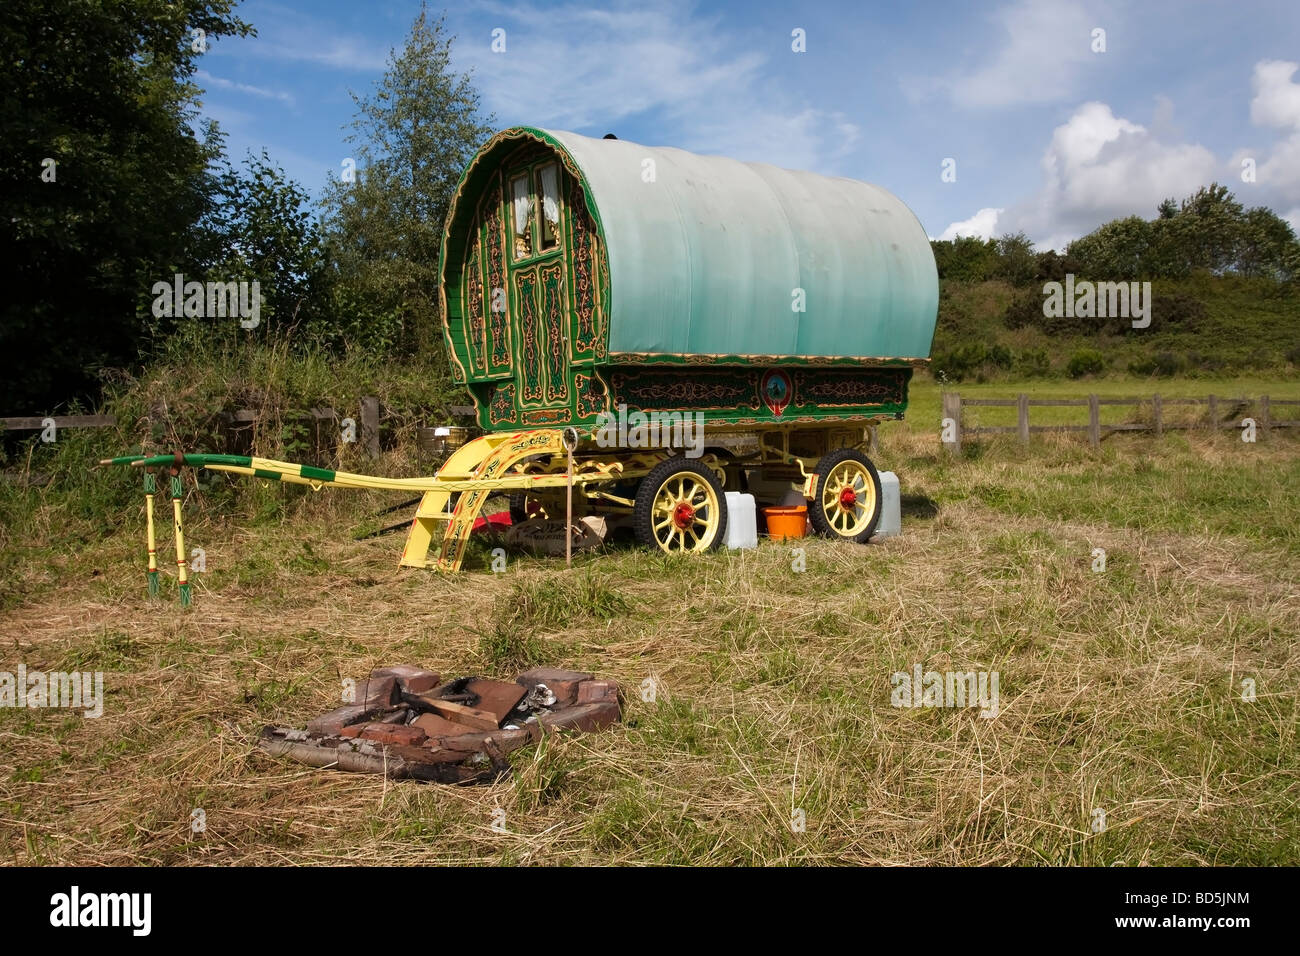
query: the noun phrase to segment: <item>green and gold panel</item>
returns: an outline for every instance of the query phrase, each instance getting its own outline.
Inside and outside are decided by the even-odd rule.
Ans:
[[[498,179],[485,194],[483,206],[486,286],[484,291],[487,310],[487,360],[486,367],[488,375],[511,374],[513,370],[509,315],[509,297],[506,293],[505,270],[505,223],[503,213],[501,186]]]
[[[559,409],[540,409],[523,411],[521,419],[523,424],[530,425],[569,425],[571,416],[567,408]]]
[[[488,385],[487,402],[489,425],[498,426],[515,422],[516,417],[515,386],[513,382],[498,382]]]
[[[606,373],[611,387],[610,411],[624,404],[629,410],[699,412],[710,422],[737,424],[771,424],[888,416],[901,417],[907,403],[907,388],[912,368],[862,368],[856,369],[785,367],[765,369],[747,367],[681,368],[618,366]]]
[[[486,305],[483,292],[481,229],[476,228],[472,237],[466,264],[464,285],[465,297],[463,312],[467,319],[466,325],[467,349],[469,360],[469,377],[483,376],[487,369],[486,346]]]
[[[538,266],[541,297],[541,319],[546,333],[544,346],[546,371],[545,398],[547,404],[568,403],[570,392],[567,377],[568,363],[566,353],[566,327],[568,323],[567,301],[564,285],[564,263],[562,259],[556,259]]]
[[[519,400],[521,405],[542,404],[545,400],[544,363],[545,359],[541,343],[538,292],[538,274],[536,269],[528,269],[513,273],[512,280],[514,286],[512,300],[518,320],[519,342],[519,351],[515,377],[520,386]]]
[[[570,259],[572,274],[572,361],[580,363],[603,360],[606,356],[608,335],[603,312],[604,292],[602,277],[606,264],[601,250],[597,229],[587,209],[585,196],[580,182],[572,179],[568,195],[571,228]]]
[[[581,420],[591,418],[609,409],[609,395],[603,383],[596,375],[576,372],[573,379],[576,396],[576,417]]]
[[[633,410],[648,410],[737,411],[741,409],[757,410],[761,405],[758,392],[760,374],[758,370],[745,368],[714,370],[642,369],[631,368],[614,370],[609,376],[615,405],[622,404]]]
[[[799,407],[830,409],[899,405],[905,404],[911,369],[884,369],[862,370],[796,368],[789,370],[793,385],[792,406]]]

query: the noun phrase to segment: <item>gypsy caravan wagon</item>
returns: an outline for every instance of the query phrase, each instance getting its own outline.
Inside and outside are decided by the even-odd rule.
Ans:
[[[874,530],[881,508],[879,477],[862,450],[875,423],[904,417],[913,369],[927,363],[936,321],[939,282],[927,235],[911,211],[888,191],[862,182],[558,131],[516,126],[494,135],[473,157],[457,186],[444,229],[440,263],[443,328],[453,373],[471,394],[482,435],[457,449],[434,477],[390,480],[240,456],[184,455],[185,464],[312,484],[423,490],[401,564],[458,570],[472,525],[490,495],[510,495],[515,518],[563,517],[570,480],[573,513],[630,523],[641,543],[667,551],[716,549],[726,537],[725,491],[748,489],[764,504],[801,492],[814,530],[834,538],[864,542]],[[134,463],[172,464],[169,456]]]
[[[572,425],[584,436],[579,468],[621,465],[616,481],[583,485],[583,509],[630,512],[640,541],[666,550],[715,548],[724,530],[723,490],[746,481],[755,489],[802,484],[813,525],[821,534],[861,541],[870,536],[879,514],[879,482],[871,463],[859,450],[867,424],[904,415],[912,368],[928,359],[937,312],[937,274],[928,238],[913,214],[894,195],[866,183],[562,132],[516,127],[497,134],[474,157],[458,186],[445,229],[441,263],[444,327],[455,373],[473,395],[480,427],[489,432]],[[696,460],[661,449],[616,453],[593,442],[592,429],[641,414],[648,422],[704,421],[711,452]],[[719,442],[740,432],[756,437],[748,456],[727,454]],[[539,473],[565,469],[564,460],[539,458],[528,466]]]

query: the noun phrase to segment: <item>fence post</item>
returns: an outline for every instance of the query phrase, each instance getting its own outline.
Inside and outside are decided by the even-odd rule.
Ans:
[[[379,432],[379,401],[377,397],[368,396],[362,398],[360,402],[360,409],[362,440],[367,455],[372,458],[378,458],[380,453]]]
[[[1268,431],[1271,417],[1269,395],[1263,395],[1260,400],[1258,413],[1259,417],[1258,425],[1264,430]]]
[[[1095,448],[1099,447],[1100,438],[1099,403],[1099,397],[1095,394],[1088,395],[1089,405],[1089,436],[1090,444]]]
[[[1029,396],[1025,393],[1018,394],[1018,421],[1019,437],[1022,444],[1027,445],[1029,442],[1030,433],[1029,428]]]
[[[952,441],[943,443],[950,453],[957,455],[961,453],[961,402],[959,394],[955,392],[943,392],[942,397],[942,419],[946,421],[951,419],[954,424],[952,436]]]
[[[1152,398],[1154,425],[1155,436],[1159,437],[1163,435],[1162,400],[1160,394],[1154,394]]]
[[[1218,402],[1217,397],[1213,394],[1208,395],[1208,424],[1212,433],[1218,428],[1219,421],[1218,416]]]

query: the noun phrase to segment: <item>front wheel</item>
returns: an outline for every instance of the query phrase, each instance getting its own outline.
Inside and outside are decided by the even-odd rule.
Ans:
[[[674,457],[658,463],[641,482],[636,494],[633,521],[638,541],[645,546],[652,546],[669,553],[684,551],[708,551],[719,547],[725,539],[727,520],[724,488],[712,470],[700,463],[681,457]]]
[[[819,460],[814,470],[818,476],[815,493],[809,506],[809,518],[814,529],[821,535],[835,539],[863,543],[874,533],[881,511],[881,488],[879,476],[874,466],[865,456],[853,449],[840,449],[824,456]]]

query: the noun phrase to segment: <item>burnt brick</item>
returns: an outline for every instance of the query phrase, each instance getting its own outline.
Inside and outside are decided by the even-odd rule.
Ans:
[[[363,721],[370,712],[368,708],[356,704],[343,707],[314,718],[307,723],[307,731],[313,733],[336,735],[349,725]]]
[[[417,746],[423,743],[427,736],[424,730],[413,726],[388,724],[377,722],[362,723],[345,727],[341,736],[355,737],[379,743],[410,746]]]
[[[391,676],[373,677],[356,682],[356,704],[364,707],[369,710],[374,710],[386,708],[398,702],[399,698],[399,690],[396,678]]]
[[[401,691],[406,693],[417,694],[425,693],[440,684],[440,674],[412,666],[398,664],[372,670],[370,676],[372,680],[388,677],[395,678]]]
[[[611,680],[597,679],[584,681],[578,685],[577,705],[582,705],[607,700],[613,700],[617,702],[619,688],[617,683]]]
[[[620,710],[616,700],[606,700],[598,702],[568,707],[549,713],[543,714],[538,718],[543,727],[553,731],[575,730],[585,732],[593,732],[609,726],[619,720]]]

